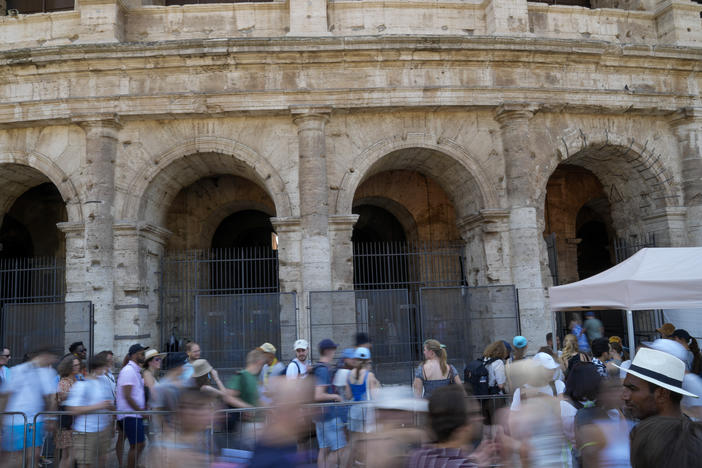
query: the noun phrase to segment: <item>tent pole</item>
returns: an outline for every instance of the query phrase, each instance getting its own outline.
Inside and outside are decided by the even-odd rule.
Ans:
[[[556,315],[558,312],[554,310],[552,310],[552,325],[553,329],[552,342],[552,347],[554,352],[557,357],[558,355],[558,345],[557,347],[558,339],[558,335],[557,324]]]
[[[629,355],[631,360],[633,360],[636,348],[635,347],[634,327],[633,322],[633,315],[632,310],[627,310],[626,313],[627,323],[627,327],[629,339]]]

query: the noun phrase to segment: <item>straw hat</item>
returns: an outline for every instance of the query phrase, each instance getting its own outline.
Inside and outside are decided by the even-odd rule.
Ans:
[[[683,380],[685,375],[685,363],[673,355],[659,350],[646,348],[641,348],[635,356],[628,369],[615,365],[615,367],[646,381],[669,390],[687,396],[696,397],[698,396],[682,389]]]
[[[207,374],[213,370],[213,368],[206,359],[198,359],[192,363],[193,371],[193,377],[195,378],[200,377]]]
[[[147,361],[155,357],[162,357],[166,355],[168,353],[160,353],[155,349],[148,349],[145,353],[144,358],[145,356],[145,361]]]
[[[262,351],[266,353],[275,354],[276,350],[275,346],[270,343],[266,342],[259,347]]]

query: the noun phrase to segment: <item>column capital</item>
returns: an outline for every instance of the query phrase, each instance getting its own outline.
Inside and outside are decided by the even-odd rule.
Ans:
[[[87,114],[85,115],[76,115],[71,117],[71,122],[84,128],[91,128],[95,127],[100,128],[113,128],[118,130],[122,128],[122,124],[118,114]]]
[[[290,106],[290,112],[293,118],[293,122],[297,125],[299,130],[318,129],[323,129],[325,124],[328,122],[332,109],[327,107]]]
[[[170,230],[148,222],[142,221],[121,220],[115,222],[113,226],[114,234],[116,236],[122,236],[137,235],[154,241],[165,246],[172,233]]]
[[[282,232],[286,232],[297,231],[301,229],[301,217],[271,217],[270,220],[276,232],[279,234]]]
[[[538,110],[538,106],[530,103],[512,102],[504,102],[497,107],[495,113],[495,120],[503,126],[511,122],[519,120],[525,120],[527,121],[533,117],[534,113]]]
[[[86,225],[82,222],[60,222],[56,224],[58,229],[67,235],[72,234],[81,234],[81,236],[84,231]]]
[[[359,215],[355,214],[349,215],[333,215],[329,216],[329,224],[330,228],[336,231],[352,230],[354,225],[358,221]]]
[[[510,211],[501,209],[485,209],[478,212],[458,220],[457,225],[459,232],[463,235],[479,227],[484,233],[508,232],[509,226]]]
[[[702,107],[686,107],[678,109],[669,116],[669,122],[671,126],[675,127],[692,123],[702,123]]]

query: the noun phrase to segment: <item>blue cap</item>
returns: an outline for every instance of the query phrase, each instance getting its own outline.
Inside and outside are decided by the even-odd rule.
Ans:
[[[343,350],[341,357],[343,359],[353,359],[355,355],[355,349],[353,348],[347,348]]]
[[[328,349],[335,349],[339,346],[330,339],[324,339],[319,343],[318,348],[319,346],[319,351],[322,352]]]
[[[365,360],[370,359],[370,351],[368,348],[362,347],[358,347],[360,348],[355,349],[354,358],[359,359],[361,359]]]
[[[526,347],[528,342],[526,338],[523,336],[515,336],[512,343],[514,347],[520,349]]]

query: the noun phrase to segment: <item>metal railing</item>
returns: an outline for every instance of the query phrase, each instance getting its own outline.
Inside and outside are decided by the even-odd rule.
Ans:
[[[280,407],[265,407],[212,410],[209,424],[202,432],[202,446],[198,447],[203,456],[211,463],[216,461],[244,463],[253,454],[253,450],[272,414]],[[317,453],[317,430],[314,423],[320,421],[323,413],[332,411],[344,421],[343,427],[328,429],[340,431],[333,436],[352,444],[355,438],[346,441],[344,426],[353,432],[373,433],[376,429],[376,422],[384,422],[382,408],[376,400],[362,402],[316,403],[307,404],[299,406],[300,424],[305,426],[298,440],[299,459],[313,463]],[[106,430],[109,438],[107,445],[103,445],[99,451],[93,453],[97,460],[116,453],[114,439],[118,432],[114,418],[119,415],[141,415],[148,423],[145,429],[147,447],[178,447],[180,442],[178,430],[174,430],[176,411],[99,411],[85,415],[111,418]],[[33,416],[30,426],[26,414],[19,412],[0,412],[0,417],[22,416],[22,440],[26,442],[30,427],[36,427],[38,422],[51,423],[56,427],[49,428],[45,425],[43,440],[37,440],[37,431],[32,431],[30,444],[23,444],[21,468],[37,466],[37,453],[33,449],[29,455],[27,445],[43,447],[48,439],[63,431],[73,431],[74,429],[62,429],[58,423],[61,416],[72,416],[69,411],[42,411]],[[479,402],[483,409],[492,412],[509,404],[512,395],[491,395],[487,396],[470,396],[466,398]],[[427,423],[426,412],[406,411],[407,416],[403,421],[403,427],[425,428]],[[349,418],[358,420],[355,431]],[[147,458],[139,463],[150,467]],[[52,460],[50,455],[48,459],[58,465],[58,459]],[[14,423],[11,428],[16,429],[19,425]],[[4,423],[3,432],[9,427]],[[361,408],[357,412],[351,408]],[[354,451],[364,448],[354,447]],[[329,434],[318,434],[324,437]]]
[[[27,453],[26,440],[27,442],[27,433],[28,427],[26,414],[19,412],[0,412],[0,416],[3,420],[2,429],[2,433],[3,445],[5,445],[5,441],[8,436],[13,440],[14,433],[16,425],[14,423],[14,418],[20,416],[21,416],[23,422],[22,427],[22,461],[22,468],[26,467]],[[12,424],[10,426],[12,429],[8,432],[6,423],[7,417],[11,417]]]

